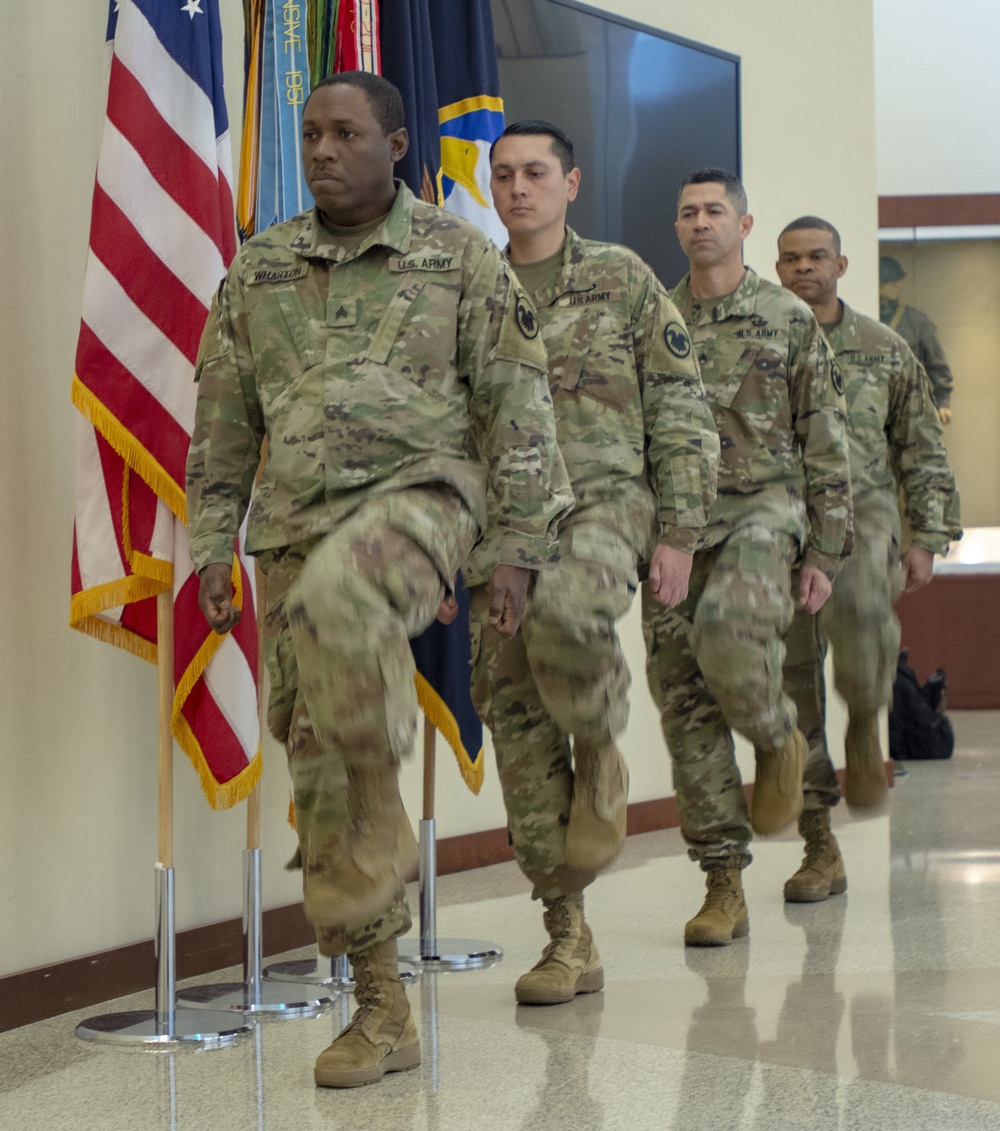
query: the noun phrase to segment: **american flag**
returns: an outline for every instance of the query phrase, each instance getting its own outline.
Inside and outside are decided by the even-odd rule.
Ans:
[[[252,573],[235,551],[233,579],[244,616],[234,632],[221,639],[210,631],[197,605],[198,582],[188,555],[184,477],[195,406],[194,363],[213,294],[236,251],[228,122],[223,94],[219,0],[111,0],[107,40],[110,62],[107,108],[93,200],[90,240],[72,396],[82,415],[78,433],[76,514],[73,545],[71,625],[150,660],[156,661],[156,594],[172,588],[174,600],[174,676],[173,733],[196,767],[210,805],[221,809],[246,797],[260,776],[257,692],[257,640]]]

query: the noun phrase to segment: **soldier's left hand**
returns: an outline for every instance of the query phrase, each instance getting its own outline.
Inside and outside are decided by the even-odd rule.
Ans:
[[[903,557],[902,562],[905,573],[904,592],[913,592],[920,589],[931,581],[933,570],[933,554],[928,550],[917,547],[911,547]]]
[[[504,637],[513,637],[518,630],[523,614],[532,571],[519,567],[508,565],[499,565],[494,570],[489,583],[489,600],[490,624]]]
[[[942,425],[948,425],[952,417],[952,411],[950,407],[942,407],[938,409],[940,421],[941,421]]]
[[[815,567],[803,566],[800,575],[799,606],[812,615],[817,613],[829,597],[832,591],[832,583],[823,571]]]
[[[653,595],[657,602],[668,608],[673,608],[687,597],[690,574],[693,562],[693,555],[663,544],[655,546],[650,563],[649,578]]]

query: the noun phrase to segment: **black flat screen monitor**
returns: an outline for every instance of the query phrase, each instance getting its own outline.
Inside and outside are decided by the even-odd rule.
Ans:
[[[582,177],[580,195],[570,207],[568,221],[582,236],[624,244],[640,253],[667,286],[675,285],[688,269],[674,232],[677,196],[682,178],[697,168],[718,167],[740,175],[740,57],[693,43],[569,0],[492,0],[500,79],[506,122],[540,117],[561,126],[573,142]]]

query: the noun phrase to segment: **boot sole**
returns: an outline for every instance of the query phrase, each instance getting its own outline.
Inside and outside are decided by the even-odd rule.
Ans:
[[[729,945],[736,939],[748,936],[750,928],[748,919],[735,925],[732,934],[726,937],[716,935],[699,937],[686,931],[684,939],[685,946],[694,946],[705,947]]]
[[[421,1062],[420,1047],[418,1043],[403,1049],[393,1050],[377,1064],[369,1067],[347,1070],[323,1070],[318,1067],[314,1070],[314,1077],[317,1087],[345,1088],[362,1086],[377,1082],[387,1073],[410,1070],[419,1066]]]
[[[827,892],[819,890],[804,890],[796,891],[785,886],[784,895],[784,902],[803,903],[820,902],[828,899],[830,895],[843,894],[847,889],[847,880],[845,876],[844,878],[832,882]]]
[[[597,992],[604,988],[603,968],[580,976],[572,989],[567,990],[551,989],[519,989],[515,985],[515,998],[519,1004],[549,1005],[566,1003],[572,1001],[576,995]]]

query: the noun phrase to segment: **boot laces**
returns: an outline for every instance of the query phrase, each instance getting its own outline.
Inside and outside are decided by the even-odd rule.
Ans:
[[[377,987],[371,963],[366,956],[358,956],[353,963],[353,971],[355,983],[355,996],[360,1007],[352,1020],[352,1026],[363,1012],[366,1016],[369,1010],[380,1002],[385,996]]]
[[[726,870],[720,870],[709,871],[707,884],[708,888],[705,900],[702,908],[702,912],[714,909],[724,910],[733,901],[739,902],[740,898],[739,889]]]
[[[544,947],[540,964],[553,957],[561,960],[572,951],[566,950],[572,932],[573,918],[571,906],[566,898],[560,898],[546,905],[545,925],[551,939]],[[575,948],[576,940],[571,940]]]
[[[811,868],[832,853],[831,837],[822,812],[817,810],[804,813],[801,820],[802,826],[801,831],[805,840],[805,856],[803,864],[803,869]]]

